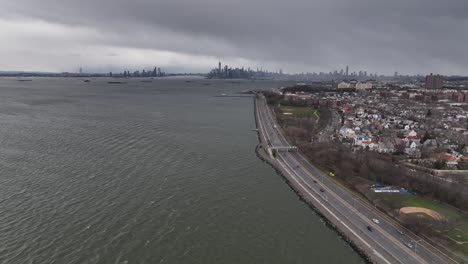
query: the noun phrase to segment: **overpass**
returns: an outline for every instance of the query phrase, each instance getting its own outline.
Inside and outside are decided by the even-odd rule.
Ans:
[[[291,146],[287,145],[289,146],[267,146],[266,148],[266,152],[269,154],[270,158],[275,158],[277,153],[284,152],[297,152],[298,150],[299,149],[295,146]]]

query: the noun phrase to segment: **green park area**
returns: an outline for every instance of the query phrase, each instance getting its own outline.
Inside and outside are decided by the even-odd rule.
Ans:
[[[410,207],[419,207],[429,209],[437,212],[447,218],[449,222],[453,225],[453,229],[446,235],[453,240],[458,243],[464,244],[468,247],[468,216],[454,208],[431,200],[427,198],[414,195],[409,196],[403,203],[403,206]]]
[[[468,255],[468,216],[455,208],[430,199],[428,198],[416,195],[400,195],[400,203],[399,208],[415,208],[428,209],[430,215],[430,211],[432,211],[439,215],[443,216],[448,222],[450,227],[450,231],[442,230],[438,230],[435,226],[433,227],[451,242],[449,247],[456,252],[467,257]]]
[[[407,198],[403,203],[403,206],[410,207],[419,207],[429,209],[434,211],[444,216],[449,222],[451,227],[449,231],[442,233],[453,243],[450,243],[450,247],[453,250],[466,257],[468,257],[468,216],[454,208],[431,200],[427,198],[414,195]]]
[[[285,117],[289,116],[297,118],[319,118],[319,114],[317,110],[313,109],[312,107],[300,106],[281,106],[280,109],[282,113]]]
[[[438,241],[443,241],[439,238],[444,238],[444,245],[459,256],[468,257],[468,215],[451,206],[445,204],[419,195],[383,193],[375,193],[367,189],[364,192],[368,199],[378,204],[390,212],[395,212],[394,216],[410,215],[419,216],[421,220],[433,220],[434,222],[429,221],[428,228],[435,232],[423,232],[427,235],[431,234],[439,237]],[[404,221],[402,217],[400,220]]]

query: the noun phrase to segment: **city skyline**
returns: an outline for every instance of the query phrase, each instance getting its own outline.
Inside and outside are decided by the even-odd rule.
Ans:
[[[340,0],[326,1],[322,0],[273,3],[262,0],[250,2],[247,12],[242,3],[225,3],[208,0],[197,2],[183,0],[167,3],[144,0],[130,3],[110,1],[88,2],[89,0],[60,2],[49,0],[39,2],[28,0],[10,1],[0,0],[2,7],[0,11],[0,33],[9,41],[2,43],[0,69],[7,70],[69,72],[78,70],[79,65],[93,72],[123,71],[122,64],[127,68],[144,68],[156,63],[170,72],[207,72],[220,60],[236,67],[248,65],[252,68],[280,69],[289,73],[329,71],[334,69],[335,65],[347,65],[367,71],[391,75],[396,71],[403,74],[426,74],[432,72],[447,75],[465,75],[468,67],[467,56],[464,48],[468,42],[466,25],[467,17],[461,10],[466,10],[468,4],[464,1],[452,0],[445,2],[416,0],[411,3],[401,0],[378,4],[367,0],[344,2]]]
[[[281,69],[271,70],[261,67],[256,69],[249,67],[239,67],[227,65],[223,65],[220,60],[216,67],[206,72],[178,72],[162,71],[160,67],[147,66],[139,69],[122,66],[116,67],[109,71],[100,70],[96,71],[91,71],[81,66],[77,66],[77,70],[73,71],[54,72],[52,71],[31,71],[26,70],[22,71],[8,70],[4,70],[0,69],[0,76],[31,75],[70,76],[99,76],[122,77],[161,77],[177,75],[204,75],[210,78],[247,79],[253,78],[266,79],[274,77],[282,79],[278,77],[291,77],[295,79],[326,80],[369,80],[383,78],[391,78],[395,79],[402,78],[422,78],[434,74],[442,78],[447,77],[468,77],[463,75],[441,75],[437,73],[425,73],[411,74],[399,73],[396,71],[392,74],[382,74],[375,72],[370,72],[358,69],[354,70],[348,65],[341,68],[335,66],[335,70],[328,71],[308,72],[303,72],[293,73],[285,72]]]

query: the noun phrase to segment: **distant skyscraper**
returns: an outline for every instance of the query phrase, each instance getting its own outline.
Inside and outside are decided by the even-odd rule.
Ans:
[[[346,77],[350,76],[348,75],[349,73],[349,67],[347,64],[346,69]]]
[[[440,74],[434,75],[431,72],[431,74],[426,76],[425,83],[425,88],[428,89],[442,89],[443,85],[443,76],[439,75]]]
[[[398,72],[396,71],[395,70],[394,77],[398,77]]]
[[[79,74],[82,75],[83,71],[82,72],[82,67],[80,67],[79,70]]]
[[[218,72],[220,75],[222,71],[222,67],[221,62],[219,62],[218,67]]]

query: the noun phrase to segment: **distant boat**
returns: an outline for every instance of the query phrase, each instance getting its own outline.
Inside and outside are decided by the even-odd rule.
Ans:
[[[126,84],[126,82],[114,81],[109,81],[108,84]]]
[[[86,80],[88,79],[84,80],[84,82],[90,82],[90,80]]]
[[[213,96],[216,97],[229,97],[229,95],[227,94],[223,94],[225,93],[218,95]]]
[[[31,79],[19,79],[18,81],[22,82],[31,81],[33,80]]]

